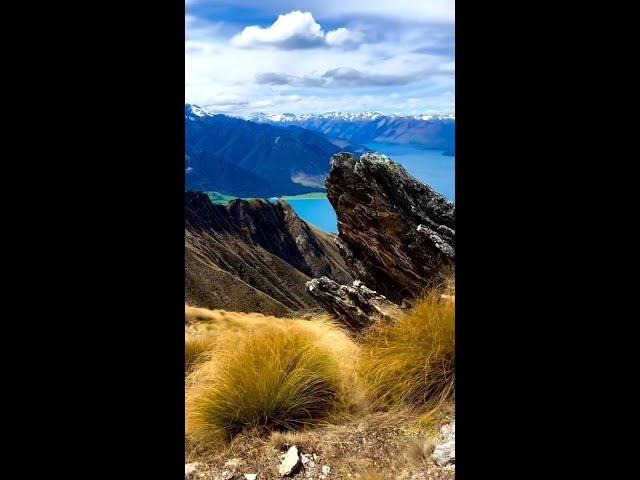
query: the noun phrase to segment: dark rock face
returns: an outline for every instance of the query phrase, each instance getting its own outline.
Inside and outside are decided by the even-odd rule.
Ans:
[[[436,280],[440,271],[455,264],[455,206],[445,198],[410,176],[402,166],[379,154],[365,154],[358,158],[348,153],[340,153],[332,156],[330,173],[326,183],[328,198],[337,214],[339,234],[336,243],[347,264],[359,280],[367,286],[396,303],[419,296]]]
[[[185,253],[186,267],[185,302],[193,306],[280,315],[301,309],[317,308],[319,303],[304,289],[305,283],[314,276],[327,276],[341,282],[350,282],[352,278],[334,243],[334,237],[318,230],[302,221],[285,201],[271,203],[265,200],[235,200],[225,205],[214,205],[205,193],[187,191],[185,195]]]
[[[354,281],[352,286],[341,285],[326,277],[320,277],[307,282],[307,290],[332,313],[343,321],[354,330],[359,330],[368,325],[375,320],[389,320],[400,312],[398,306],[389,301],[383,296],[368,288],[359,281]]]

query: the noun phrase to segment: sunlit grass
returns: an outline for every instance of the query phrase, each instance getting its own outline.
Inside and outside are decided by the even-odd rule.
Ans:
[[[186,399],[186,433],[194,441],[203,442],[229,439],[246,429],[271,430],[298,430],[350,409],[357,403],[358,389],[354,369],[357,347],[344,331],[326,319],[305,320],[279,319],[271,317],[268,322],[259,321],[254,324],[249,319],[247,328],[217,332],[206,353],[198,355],[201,361],[187,378]]]

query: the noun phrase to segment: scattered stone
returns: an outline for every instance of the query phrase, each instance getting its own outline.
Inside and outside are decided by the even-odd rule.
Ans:
[[[310,460],[308,456],[304,454],[301,454],[300,457],[301,461],[303,465],[306,465]]]
[[[185,464],[185,480],[190,480],[195,478],[198,464],[198,462],[195,462],[191,463]]]
[[[244,474],[244,478],[247,480],[256,480],[257,478],[257,474]]]
[[[325,476],[328,476],[330,472],[330,467],[326,465],[323,465],[322,467],[322,471]]]
[[[455,423],[451,423],[443,426],[440,431],[440,438],[444,441],[440,445],[436,446],[433,452],[432,457],[440,467],[444,467],[448,465],[455,464]]]
[[[281,476],[286,476],[291,475],[297,471],[301,464],[300,456],[297,448],[294,444],[294,446],[290,447],[283,459],[281,464],[278,470]]]

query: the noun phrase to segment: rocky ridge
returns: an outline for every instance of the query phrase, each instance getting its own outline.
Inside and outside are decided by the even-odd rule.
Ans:
[[[315,279],[307,283],[307,291],[329,310],[352,326],[362,326],[399,308],[406,301],[419,297],[440,281],[442,273],[453,268],[455,264],[455,205],[408,174],[404,168],[383,155],[369,152],[358,158],[348,153],[340,153],[332,156],[330,172],[326,182],[327,195],[337,215],[339,232],[335,242],[348,267],[358,280],[352,286],[342,285],[331,279]]]
[[[265,200],[234,200],[225,205],[213,204],[206,193],[187,191],[185,197],[185,303],[205,308],[282,315],[298,310],[319,308],[318,302],[305,291],[305,282],[316,276],[326,276],[340,282],[350,282],[352,278],[334,243],[334,237],[307,224],[301,220],[286,201],[282,200],[272,203]]]

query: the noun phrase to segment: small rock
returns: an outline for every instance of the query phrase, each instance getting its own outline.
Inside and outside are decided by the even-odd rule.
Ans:
[[[299,453],[297,448],[294,444],[294,446],[290,447],[281,463],[278,470],[281,476],[286,476],[290,475],[293,473],[300,467],[301,463]]]
[[[256,480],[257,478],[257,474],[244,474],[244,478],[247,480]]]
[[[432,457],[440,467],[444,467],[451,464],[455,464],[455,422],[442,427],[440,431],[440,438],[445,442],[437,446],[436,446],[432,454]]]
[[[308,467],[310,468],[314,468],[316,464],[315,463],[314,461],[309,461]]]
[[[316,460],[317,460],[318,456],[314,453],[313,454],[313,459]]]
[[[192,463],[185,464],[185,480],[190,480],[194,478],[196,473],[198,462],[194,462]]]
[[[305,465],[310,461],[308,456],[304,454],[301,454],[300,457],[302,464]]]
[[[330,471],[330,467],[326,465],[323,465],[322,467],[322,471],[324,475],[329,475]]]

